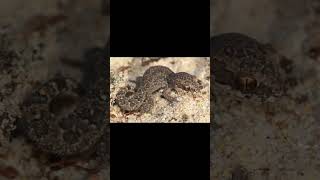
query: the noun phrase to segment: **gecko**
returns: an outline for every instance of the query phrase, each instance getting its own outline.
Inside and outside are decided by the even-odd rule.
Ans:
[[[215,82],[232,87],[232,89],[239,91],[247,97],[251,97],[252,95],[256,95],[262,99],[266,99],[271,96],[278,97],[284,95],[287,89],[286,84],[286,76],[292,67],[292,63],[286,58],[278,53],[271,45],[258,42],[257,40],[246,35],[238,33],[222,33],[211,38],[211,58],[213,62],[212,74],[214,75]]]
[[[175,102],[178,100],[170,95],[171,90],[177,91],[179,89],[195,92],[201,90],[203,87],[203,83],[194,76],[190,74],[185,72],[181,72],[175,73],[169,68],[164,66],[152,66],[146,70],[142,76],[138,76],[135,81],[136,85],[135,89],[129,88],[121,88],[116,96],[116,102],[121,110],[129,112],[137,111],[143,113],[150,113],[154,105],[152,94],[163,88],[162,97],[171,103]]]
[[[95,48],[86,51],[84,68],[83,72],[84,74],[83,79],[79,82],[70,77],[59,74],[56,75],[45,82],[35,86],[31,93],[25,99],[22,105],[23,119],[20,124],[25,134],[32,143],[40,150],[47,153],[62,156],[71,156],[85,153],[97,147],[100,149],[106,149],[106,142],[102,142],[108,129],[107,114],[107,110],[106,106],[107,100],[107,62],[102,49]]]

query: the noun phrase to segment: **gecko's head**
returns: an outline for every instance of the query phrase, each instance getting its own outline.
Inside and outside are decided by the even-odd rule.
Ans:
[[[190,81],[189,85],[186,86],[186,87],[189,91],[193,91],[195,92],[200,90],[204,88],[202,81],[198,79],[197,79],[194,75]]]
[[[203,89],[203,85],[202,81],[201,81],[194,76],[184,72],[180,72],[173,74],[171,78],[172,80],[169,82],[175,84],[175,86],[176,86],[187,91],[198,91],[202,89]]]

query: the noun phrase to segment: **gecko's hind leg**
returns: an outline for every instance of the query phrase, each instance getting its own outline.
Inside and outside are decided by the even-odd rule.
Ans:
[[[142,113],[151,113],[151,111],[154,105],[154,102],[151,96],[147,96],[145,100],[141,106],[140,105],[139,111]]]
[[[171,103],[175,102],[179,101],[178,100],[170,95],[170,92],[174,89],[172,88],[169,87],[165,88],[162,94],[163,97]]]
[[[141,86],[142,88],[143,82],[143,77],[141,76],[139,76],[135,79],[137,80],[131,80],[129,81],[136,84],[135,88],[136,92]]]

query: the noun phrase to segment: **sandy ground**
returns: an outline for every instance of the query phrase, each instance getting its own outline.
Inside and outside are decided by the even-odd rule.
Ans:
[[[320,96],[319,35],[320,31],[319,24],[319,1],[311,0],[304,1],[296,0],[286,0],[282,1],[274,0],[211,0],[211,35],[227,32],[240,32],[253,37],[264,43],[270,43],[281,53],[294,62],[294,73],[299,83],[288,91],[289,95],[268,103],[262,103],[252,99],[241,99],[233,92],[217,84],[215,86],[217,97],[214,110],[215,117],[211,133],[211,179],[229,180],[234,167],[241,166],[249,173],[249,179],[274,180],[285,180],[289,179],[300,180],[315,180],[320,179],[319,128]]]
[[[67,59],[77,62],[83,61],[83,54],[86,49],[96,47],[103,47],[108,39],[109,33],[109,19],[106,14],[107,8],[102,8],[102,1],[98,0],[87,1],[83,0],[76,1],[72,0],[61,1],[57,0],[49,1],[36,0],[26,1],[13,0],[11,1],[2,1],[0,7],[0,33],[8,36],[12,41],[12,48],[21,55],[22,58],[13,63],[12,67],[13,71],[7,75],[3,72],[9,69],[1,69],[0,84],[1,91],[0,112],[0,180],[15,179],[52,179],[61,180],[66,179],[71,180],[94,179],[109,179],[109,169],[105,168],[96,172],[87,170],[95,166],[96,162],[91,159],[74,158],[70,160],[62,159],[59,164],[52,164],[50,157],[36,151],[31,144],[27,142],[23,137],[14,137],[10,140],[7,136],[15,127],[14,123],[21,115],[19,105],[23,100],[26,95],[30,92],[35,84],[42,83],[57,73],[72,77],[77,80],[81,80],[82,72],[77,68],[67,66],[60,60]]]
[[[133,58],[129,57],[125,58],[121,58],[111,57],[110,72],[111,75],[110,80],[110,115],[112,123],[122,123],[126,122],[133,123],[190,123],[210,123],[210,101],[209,97],[210,83],[210,71],[209,58],[162,58],[156,61],[153,61],[147,58]],[[195,76],[204,83],[205,88],[198,92],[193,94],[190,92],[182,92],[174,95],[178,98],[178,103],[171,105],[163,98],[160,97],[161,92],[156,93],[154,96],[155,106],[152,111],[152,113],[143,113],[145,114],[134,113],[126,114],[122,112],[115,102],[116,95],[120,88],[129,85],[133,87],[136,85],[130,82],[132,80],[136,80],[136,76],[142,76],[145,70],[154,65],[160,65],[168,67],[175,72],[186,72]]]

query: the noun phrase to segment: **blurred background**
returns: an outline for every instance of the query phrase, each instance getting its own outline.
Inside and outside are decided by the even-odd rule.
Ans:
[[[31,91],[35,84],[40,84],[45,82],[58,73],[70,77],[80,81],[84,72],[79,67],[85,60],[84,55],[92,49],[104,49],[106,52],[106,45],[109,38],[110,30],[110,5],[109,0],[53,0],[49,1],[35,0],[26,1],[14,0],[1,1],[0,10],[0,42],[1,46],[0,55],[0,125],[0,179],[60,179],[76,180],[87,179],[109,179],[109,167],[100,168],[95,159],[91,158],[84,159],[80,157],[76,157],[68,160],[48,156],[38,152],[22,137],[15,136],[16,124],[17,119],[21,118],[21,114],[19,106],[27,94]],[[3,60],[8,56],[19,56],[10,62]],[[106,57],[105,53],[102,57]]]
[[[211,179],[227,180],[232,179],[257,179],[261,180],[306,179],[314,180],[320,178],[319,150],[320,122],[320,46],[320,1],[316,0],[285,0],[281,1],[273,0],[211,0],[211,18],[210,27],[211,37],[220,33],[237,32],[245,34],[256,39],[262,43],[268,43],[294,63],[292,68],[294,77],[287,96],[265,104],[251,99],[240,99],[230,90],[226,90],[223,86],[215,85],[216,97],[214,111],[215,117],[211,134]]]

